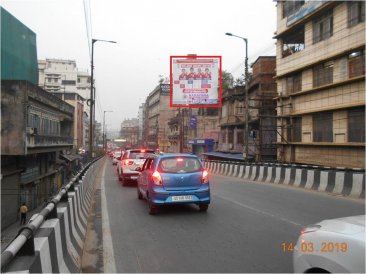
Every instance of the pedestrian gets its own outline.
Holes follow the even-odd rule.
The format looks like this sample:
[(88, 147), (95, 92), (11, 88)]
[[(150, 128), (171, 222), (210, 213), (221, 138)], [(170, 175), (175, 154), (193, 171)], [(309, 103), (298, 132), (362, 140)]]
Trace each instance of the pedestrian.
[(24, 201), (21, 207), (20, 206), (21, 221), (20, 225), (24, 225), (26, 221), (26, 217), (28, 210), (28, 209), (25, 202)]

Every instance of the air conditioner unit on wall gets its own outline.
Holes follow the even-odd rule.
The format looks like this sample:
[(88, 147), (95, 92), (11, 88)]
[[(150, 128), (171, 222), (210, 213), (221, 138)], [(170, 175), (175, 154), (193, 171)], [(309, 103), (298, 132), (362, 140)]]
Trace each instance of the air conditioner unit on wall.
[(27, 127), (27, 133), (28, 133), (32, 135), (36, 135), (37, 133), (37, 128), (29, 127)]

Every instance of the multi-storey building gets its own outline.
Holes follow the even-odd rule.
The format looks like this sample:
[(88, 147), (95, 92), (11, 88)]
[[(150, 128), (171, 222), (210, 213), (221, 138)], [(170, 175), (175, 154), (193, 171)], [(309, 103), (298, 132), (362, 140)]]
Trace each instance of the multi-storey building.
[(135, 118), (131, 118), (133, 119), (126, 119), (121, 123), (121, 127), (120, 134), (122, 140), (124, 140), (124, 148), (137, 148), (139, 144), (139, 138), (138, 140), (139, 132), (139, 119)]
[(83, 127), (84, 131), (83, 132), (83, 136), (86, 138), (83, 138), (83, 147), (86, 151), (87, 148), (89, 148), (89, 125), (90, 121), (88, 113), (85, 111), (84, 110), (83, 121)]
[(245, 93), (245, 87), (241, 86), (236, 86), (235, 88), (223, 90), (222, 99), (222, 108), (220, 109), (219, 118), (220, 136), (218, 144), (218, 151), (222, 152), (243, 153), (244, 131), (245, 115), (244, 117), (245, 109), (244, 99)]
[(143, 103), (139, 106), (138, 119), (138, 144), (141, 148), (142, 147), (144, 142), (143, 141), (143, 130), (145, 117), (144, 116), (144, 103)]
[(38, 60), (39, 68), (39, 86), (43, 87), (46, 91), (53, 92), (77, 92), (77, 85), (78, 75), (76, 63), (74, 60), (52, 59), (48, 59), (44, 60)]
[(73, 146), (73, 122), (74, 108), (70, 105), (35, 85), (25, 81), (1, 80), (1, 100), (2, 104), (1, 113), (1, 141), (2, 205), (2, 227), (5, 227), (16, 220), (18, 206), (23, 202), (27, 202), (28, 208), (33, 209), (40, 205), (60, 188), (65, 179), (70, 175), (72, 165), (68, 162), (63, 170), (63, 162), (58, 159), (61, 154), (66, 154)]
[(144, 128), (145, 126), (144, 134), (145, 146), (152, 149), (160, 149), (160, 151), (169, 151), (170, 147), (168, 136), (169, 131), (168, 122), (170, 118), (174, 117), (177, 110), (170, 107), (169, 84), (160, 84), (147, 96), (145, 103), (145, 115)]
[[(38, 60), (39, 81), (38, 85), (44, 89), (65, 100), (75, 106), (75, 114), (80, 112), (83, 116), (85, 110), (89, 114), (90, 110), (88, 104), (86, 104), (87, 99), (90, 98), (90, 76), (87, 72), (79, 71), (78, 70), (75, 60), (55, 59), (47, 59), (45, 60)], [(85, 146), (83, 145), (88, 142), (88, 135), (84, 135), (83, 124), (83, 117), (79, 116), (75, 121), (75, 133), (74, 148), (78, 149)], [(80, 104), (82, 104), (82, 111)]]
[[(275, 105), (272, 100), (276, 95), (276, 86), (274, 78), (276, 63), (276, 57), (272, 56), (261, 56), (251, 65), (252, 71), (251, 77), (248, 83), (248, 103), (249, 107), (248, 114), (248, 121), (249, 137), (248, 141), (249, 153), (249, 157), (256, 161), (268, 161), (276, 159), (276, 118)], [(244, 136), (245, 124), (245, 86), (238, 86), (223, 91), (223, 103), (220, 116), (221, 139), (220, 137), (218, 150), (223, 152), (238, 153), (243, 153), (243, 143), (245, 144)]]
[(218, 108), (183, 108), (177, 111), (176, 116), (170, 119), (168, 123), (168, 136), (170, 144), (169, 152), (179, 152), (179, 151), (191, 153), (198, 155), (215, 150), (218, 140), (219, 135), (218, 118)]
[(89, 137), (88, 135), (84, 135), (84, 118), (83, 116), (85, 115), (84, 110), (84, 103), (85, 99), (78, 94), (73, 92), (57, 93), (52, 92), (52, 94), (56, 96), (62, 100), (68, 103), (74, 107), (74, 125), (73, 134), (74, 138), (73, 145), (74, 143), (74, 148), (78, 149), (83, 148), (88, 148), (84, 146), (85, 142), (85, 140)]
[(277, 1), (277, 82), (278, 94), (277, 103), (278, 125), (280, 132), (278, 136), (278, 160), (284, 162), (299, 163), (337, 167), (360, 168), (365, 168), (365, 1)]
[(249, 110), (249, 115), (250, 145), (255, 161), (272, 161), (276, 160), (276, 137), (277, 133), (276, 122), (276, 104), (274, 100), (277, 94), (277, 90), (275, 78), (276, 70), (276, 56), (259, 56), (255, 62), (251, 65), (252, 70), (252, 74), (248, 84)]
[(38, 74), (36, 36), (32, 31), (4, 9), (0, 7), (2, 27), (1, 34), (1, 149), (1, 229), (5, 228), (17, 220), (19, 206), (25, 201), (29, 209), (34, 209), (41, 205), (61, 188), (62, 184), (67, 182), (78, 163), (77, 156), (70, 155), (73, 144), (74, 107), (42, 89), (38, 85)]

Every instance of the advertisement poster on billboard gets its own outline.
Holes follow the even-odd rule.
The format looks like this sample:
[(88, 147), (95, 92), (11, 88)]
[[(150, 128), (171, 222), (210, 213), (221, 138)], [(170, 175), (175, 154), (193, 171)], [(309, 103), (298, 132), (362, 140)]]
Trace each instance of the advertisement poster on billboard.
[(222, 92), (221, 87), (221, 56), (171, 56), (170, 61), (170, 78), (170, 107), (221, 107), (221, 96)]

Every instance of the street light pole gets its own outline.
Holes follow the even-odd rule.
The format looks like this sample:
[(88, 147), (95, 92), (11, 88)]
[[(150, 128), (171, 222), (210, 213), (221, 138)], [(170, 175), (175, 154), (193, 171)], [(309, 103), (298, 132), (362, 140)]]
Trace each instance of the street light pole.
[(248, 126), (249, 118), (249, 111), (248, 86), (248, 82), (249, 78), (248, 71), (248, 39), (246, 38), (234, 35), (231, 33), (225, 33), (226, 35), (236, 37), (244, 40), (245, 44), (245, 76), (244, 74), (245, 82), (245, 128), (244, 141), (243, 146), (245, 143), (245, 160), (246, 164), (248, 161), (249, 145), (248, 147), (249, 139), (249, 124)]
[(114, 112), (112, 111), (104, 111), (103, 116), (103, 148), (106, 149), (106, 138), (105, 123), (105, 113), (108, 112)]
[(94, 81), (94, 77), (93, 73), (94, 67), (94, 44), (98, 41), (106, 42), (111, 43), (116, 43), (115, 41), (111, 41), (98, 39), (92, 39), (91, 52), (91, 81), (89, 105), (90, 109), (89, 133), (89, 158), (92, 159), (93, 155), (93, 148), (94, 142), (93, 138), (94, 124), (94, 115), (95, 98)]

